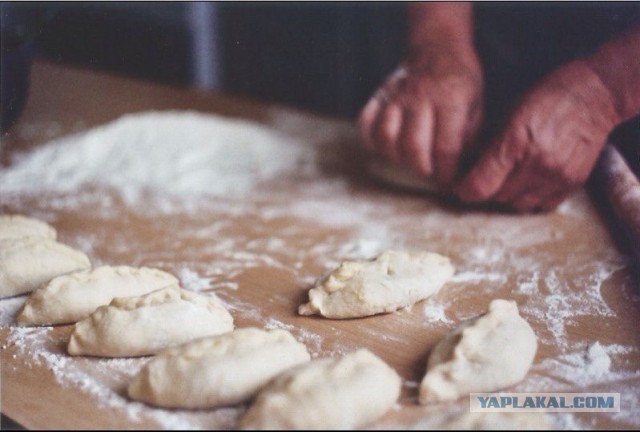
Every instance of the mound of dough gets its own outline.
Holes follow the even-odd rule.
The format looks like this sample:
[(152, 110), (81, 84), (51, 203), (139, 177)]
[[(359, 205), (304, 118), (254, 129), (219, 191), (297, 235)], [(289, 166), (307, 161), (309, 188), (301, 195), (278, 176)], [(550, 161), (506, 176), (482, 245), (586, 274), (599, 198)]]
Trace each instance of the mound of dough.
[(151, 355), (167, 348), (185, 343), (198, 338), (217, 335), (233, 330), (233, 318), (215, 297), (207, 296), (182, 289), (175, 286), (160, 289), (139, 297), (114, 298), (109, 306), (101, 306), (87, 318), (76, 323), (68, 345), (68, 352), (72, 355), (86, 355), (108, 357), (129, 357)]
[(243, 402), (250, 398), (269, 382), (275, 376), (288, 369), (310, 360), (310, 356), (304, 344), (297, 342), (291, 334), (284, 330), (265, 331), (254, 328), (245, 328), (218, 336), (198, 340), (179, 347), (163, 351), (147, 363), (135, 378), (128, 388), (129, 397), (156, 406), (168, 408), (211, 408), (222, 405), (230, 405)]
[(87, 317), (100, 306), (107, 305), (116, 297), (140, 296), (170, 285), (178, 285), (179, 281), (171, 274), (156, 269), (146, 268), (137, 268), (125, 266), (104, 266), (90, 271), (78, 272), (57, 277), (31, 294), (17, 318), (18, 323), (24, 325), (47, 325), (64, 324), (76, 322)]
[(23, 237), (21, 238), (0, 240), (0, 298), (14, 296), (35, 290), (55, 277), (76, 271), (91, 269), (90, 260), (85, 254), (53, 240), (35, 237)]
[(409, 168), (402, 166), (381, 158), (376, 157), (369, 160), (367, 164), (367, 170), (374, 178), (388, 185), (411, 191), (420, 192), (425, 192), (437, 194), (441, 194), (442, 190), (434, 180), (420, 176)]
[(522, 380), (531, 366), (537, 349), (537, 342), (535, 334), (529, 324), (520, 316), (515, 302), (498, 299), (490, 303), (488, 313), (464, 323), (440, 341), (434, 348), (428, 360), (427, 372), (420, 385), (420, 402), (423, 404), (457, 399), (474, 392), (490, 392), (513, 385)]
[(393, 406), (400, 394), (401, 380), (397, 373), (383, 361), (365, 348), (339, 358), (318, 359), (299, 366), (278, 376), (262, 390), (240, 421), (240, 427), (244, 429), (347, 429), (358, 428), (376, 420)]
[(325, 277), (320, 279), (309, 292), (309, 303), (300, 306), (298, 312), (302, 315), (319, 314), (328, 318), (353, 318), (391, 312), (401, 308), (410, 306), (436, 293), (454, 274), (454, 268), (449, 259), (436, 253), (425, 252), (385, 251), (372, 261), (345, 261), (334, 271)]
[(34, 237), (52, 240), (55, 240), (57, 235), (55, 229), (46, 223), (39, 220), (19, 215), (2, 215), (0, 218), (0, 240), (23, 238), (24, 237)]

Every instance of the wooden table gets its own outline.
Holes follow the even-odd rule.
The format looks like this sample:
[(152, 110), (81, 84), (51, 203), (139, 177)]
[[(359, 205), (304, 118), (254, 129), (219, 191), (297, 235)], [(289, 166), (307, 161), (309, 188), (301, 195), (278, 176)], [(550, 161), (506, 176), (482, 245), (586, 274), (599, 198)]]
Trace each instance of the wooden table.
[[(439, 411), (468, 407), (468, 401), (425, 407), (416, 404), (417, 384), (422, 379), (429, 350), (442, 336), (464, 320), (484, 312), (492, 298), (514, 299), (538, 336), (539, 348), (532, 368), (523, 382), (508, 390), (516, 392), (620, 392), (623, 406), (620, 413), (555, 414), (550, 417), (557, 427), (640, 428), (640, 331), (640, 297), (630, 254), (617, 248), (603, 219), (582, 191), (549, 214), (522, 216), (460, 207), (432, 196), (410, 193), (379, 185), (367, 176), (355, 129), (348, 123), (218, 94), (188, 91), (44, 63), (35, 63), (27, 108), (17, 125), (2, 140), (2, 160), (5, 165), (17, 154), (34, 150), (44, 141), (111, 121), (126, 113), (152, 109), (187, 109), (249, 119), (299, 139), (302, 145), (316, 146), (322, 156), (318, 177), (301, 183), (282, 179), (257, 193), (203, 211), (154, 214), (136, 211), (113, 199), (106, 213), (97, 198), (71, 206), (45, 192), (40, 196), (0, 196), (2, 213), (20, 213), (47, 220), (58, 230), (61, 241), (85, 251), (95, 264), (153, 265), (178, 275), (187, 288), (194, 288), (193, 277), (206, 283), (230, 308), (237, 327), (288, 328), (316, 356), (337, 355), (365, 346), (394, 366), (405, 382), (399, 405), (380, 420), (375, 426), (405, 425)], [(2, 412), (28, 428), (232, 428), (245, 407), (229, 407), (211, 411), (157, 410), (126, 400), (123, 389), (145, 360), (72, 358), (63, 353), (71, 326), (25, 330), (7, 324), (0, 328)], [(387, 248), (432, 250), (450, 256), (456, 267), (455, 279), (431, 299), (396, 313), (355, 320), (335, 321), (295, 314), (313, 280), (345, 258), (367, 258)], [(24, 297), (0, 301), (0, 310), (16, 309)]]

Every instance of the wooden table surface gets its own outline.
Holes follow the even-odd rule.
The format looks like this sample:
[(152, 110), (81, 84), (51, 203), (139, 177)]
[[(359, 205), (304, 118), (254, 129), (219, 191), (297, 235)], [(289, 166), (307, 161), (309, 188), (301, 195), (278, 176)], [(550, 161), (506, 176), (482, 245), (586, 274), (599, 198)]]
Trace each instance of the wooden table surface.
[[(238, 327), (287, 328), (306, 345), (314, 357), (343, 354), (360, 347), (369, 348), (395, 368), (405, 381), (400, 404), (373, 426), (405, 426), (430, 414), (467, 407), (468, 401), (424, 407), (417, 405), (417, 386), (424, 373), (426, 357), (435, 343), (463, 320), (484, 312), (492, 298), (513, 299), (534, 329), (540, 345), (533, 366), (523, 382), (508, 390), (516, 392), (606, 392), (621, 393), (621, 413), (555, 414), (549, 417), (557, 428), (640, 428), (640, 296), (630, 254), (617, 247), (603, 218), (582, 190), (550, 214), (525, 216), (458, 207), (435, 197), (397, 190), (376, 183), (366, 173), (356, 131), (349, 123), (218, 94), (189, 91), (39, 62), (34, 65), (29, 101), (19, 122), (2, 141), (2, 160), (5, 170), (16, 155), (33, 151), (45, 141), (111, 121), (126, 113), (167, 109), (194, 110), (251, 120), (293, 137), (321, 154), (317, 177), (300, 182), (284, 178), (240, 198), (216, 198), (219, 204), (197, 211), (156, 213), (129, 207), (117, 199), (101, 200), (100, 191), (76, 191), (88, 200), (69, 200), (44, 192), (38, 196), (0, 195), (0, 213), (19, 213), (46, 220), (58, 230), (60, 240), (87, 253), (94, 264), (152, 265), (176, 274), (188, 289), (211, 289), (228, 305)], [(126, 400), (125, 387), (146, 359), (115, 359), (69, 358), (64, 349), (72, 327), (24, 329), (8, 324), (1, 327), (1, 412), (28, 428), (232, 428), (245, 406), (195, 411), (154, 409)], [(363, 319), (336, 321), (295, 314), (313, 280), (345, 258), (368, 258), (380, 251), (393, 248), (430, 250), (449, 256), (457, 268), (453, 280), (431, 299), (395, 313)], [(0, 300), (0, 311), (14, 311), (25, 297)]]

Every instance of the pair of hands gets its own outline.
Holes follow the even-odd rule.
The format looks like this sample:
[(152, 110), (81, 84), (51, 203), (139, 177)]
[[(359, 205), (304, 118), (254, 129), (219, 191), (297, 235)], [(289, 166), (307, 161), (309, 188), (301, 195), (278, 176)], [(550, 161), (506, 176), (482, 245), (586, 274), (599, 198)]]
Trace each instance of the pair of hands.
[(442, 47), (407, 61), (394, 72), (368, 102), (360, 113), (359, 124), (365, 145), (370, 149), (427, 177), (432, 176), (440, 186), (450, 190), (464, 202), (494, 202), (522, 211), (536, 211), (553, 209), (586, 181), (597, 160), (608, 135), (619, 121), (611, 94), (585, 61), (574, 61), (554, 71), (528, 92), (516, 107), (504, 125), (468, 172), (461, 173), (461, 157), (470, 150), (481, 124), (483, 112), (483, 89), (482, 70), (475, 52)]

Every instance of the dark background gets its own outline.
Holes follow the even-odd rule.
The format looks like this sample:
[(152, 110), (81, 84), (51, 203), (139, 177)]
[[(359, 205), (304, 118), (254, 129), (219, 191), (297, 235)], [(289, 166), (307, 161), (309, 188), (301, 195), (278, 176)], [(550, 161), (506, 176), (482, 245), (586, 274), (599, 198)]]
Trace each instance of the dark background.
[[(207, 37), (215, 52), (216, 82), (203, 84), (197, 76), (197, 61), (205, 56), (196, 41), (199, 30), (192, 13), (205, 3), (189, 2), (0, 2), (4, 47), (5, 34), (18, 32), (21, 39), (33, 41), (36, 55), (53, 61), (72, 64), (180, 86), (202, 86), (263, 100), (276, 102), (324, 114), (354, 118), (368, 97), (402, 59), (405, 51), (405, 4), (401, 2), (232, 2), (209, 3), (211, 17), (203, 17), (210, 33)], [(476, 2), (474, 6), (476, 17), (476, 43), (483, 60), (489, 96), (486, 106), (506, 108), (516, 96), (551, 69), (572, 58), (590, 53), (599, 44), (638, 21), (640, 14), (640, 2)]]
[[(405, 4), (398, 2), (332, 2), (326, 3), (304, 2), (227, 2), (211, 4), (208, 41), (216, 49), (213, 64), (216, 74), (214, 82), (202, 82), (196, 71), (197, 59), (203, 54), (196, 41), (200, 30), (194, 22), (193, 2), (0, 2), (0, 22), (2, 30), (2, 55), (1, 60), (3, 112), (8, 98), (14, 115), (19, 112), (28, 81), (28, 61), (34, 56), (57, 62), (145, 79), (176, 86), (197, 86), (283, 104), (309, 111), (353, 119), (368, 97), (405, 55)], [(507, 110), (520, 93), (551, 69), (570, 59), (592, 52), (599, 44), (638, 21), (640, 16), (640, 2), (501, 3), (481, 2), (473, 4), (476, 11), (476, 40), (487, 78), (487, 107), (495, 108), (494, 118), (499, 118), (501, 110)], [(640, 173), (640, 122), (637, 117), (629, 122), (621, 140), (627, 147), (627, 158)], [(11, 429), (17, 426), (2, 415), (1, 429)]]
[[(265, 100), (278, 102), (312, 111), (339, 116), (354, 116), (367, 97), (402, 58), (404, 42), (404, 6), (397, 2), (356, 3), (342, 2), (320, 3), (278, 3), (224, 2), (213, 4), (215, 17), (211, 21), (212, 42), (217, 48), (216, 66), (220, 73), (214, 86), (229, 92)], [(27, 15), (28, 37), (36, 41), (36, 55), (53, 61), (78, 65), (181, 86), (195, 85), (194, 74), (197, 52), (191, 2), (117, 2), (25, 3), (3, 2), (3, 32), (12, 25), (11, 15)]]

